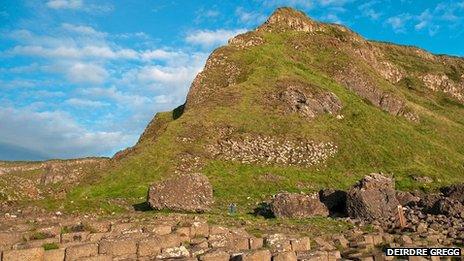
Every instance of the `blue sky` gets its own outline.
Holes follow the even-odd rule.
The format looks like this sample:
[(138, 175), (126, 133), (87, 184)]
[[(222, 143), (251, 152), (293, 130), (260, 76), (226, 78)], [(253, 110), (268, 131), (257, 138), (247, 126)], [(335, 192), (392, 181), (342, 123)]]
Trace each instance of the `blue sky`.
[(417, 46), (433, 52), (460, 56), (464, 56), (464, 1), (417, 1), (399, 0), (395, 1), (321, 0), (264, 0), (232, 1), (120, 0), (116, 1), (90, 0), (1, 0), (0, 5), (0, 159), (19, 160), (80, 157), (85, 156), (110, 156), (116, 151), (134, 144), (146, 125), (156, 112), (169, 110), (183, 103), (191, 81), (202, 68), (209, 53), (234, 35), (256, 27), (278, 6), (291, 6), (301, 9), (314, 19), (346, 25), (367, 38)]

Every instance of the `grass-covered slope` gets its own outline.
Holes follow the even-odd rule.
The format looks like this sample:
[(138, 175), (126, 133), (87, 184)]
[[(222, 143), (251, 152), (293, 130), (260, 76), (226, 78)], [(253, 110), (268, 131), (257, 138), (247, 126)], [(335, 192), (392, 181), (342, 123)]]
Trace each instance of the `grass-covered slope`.
[[(434, 56), (416, 48), (367, 41), (342, 26), (318, 23), (291, 9), (280, 9), (263, 26), (252, 32), (236, 37), (226, 46), (219, 48), (211, 55), (203, 72), (196, 78), (184, 107), (157, 115), (135, 147), (117, 160), (109, 171), (96, 174), (68, 194), (66, 208), (92, 210), (98, 208), (113, 210), (112, 205), (122, 199), (130, 203), (139, 203), (145, 199), (148, 185), (169, 176), (187, 172), (201, 172), (208, 176), (213, 185), (217, 211), (223, 211), (230, 202), (238, 203), (240, 212), (249, 212), (261, 201), (280, 191), (315, 191), (323, 187), (346, 188), (365, 174), (379, 171), (394, 174), (399, 189), (433, 189), (439, 186), (464, 180), (464, 106), (459, 96), (463, 89), (464, 60), (460, 58)], [(331, 142), (337, 145), (337, 152), (322, 163), (309, 166), (301, 165), (249, 163), (225, 159), (210, 152), (209, 148), (224, 139), (242, 140), (246, 137), (269, 137), (277, 142), (307, 140), (318, 142)], [(298, 82), (315, 92), (330, 92), (336, 95), (343, 106), (338, 115), (325, 113), (310, 119), (296, 112), (289, 112), (278, 97), (287, 83)], [(420, 183), (414, 178), (426, 175), (433, 179), (433, 183)]]

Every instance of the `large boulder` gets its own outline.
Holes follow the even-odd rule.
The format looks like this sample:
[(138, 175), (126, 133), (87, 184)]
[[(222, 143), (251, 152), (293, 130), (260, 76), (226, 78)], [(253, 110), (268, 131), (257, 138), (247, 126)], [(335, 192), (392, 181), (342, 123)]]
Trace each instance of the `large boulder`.
[(325, 205), (321, 202), (317, 194), (308, 195), (304, 194), (290, 193), (284, 192), (286, 193), (280, 193), (275, 196), (271, 202), (271, 210), (275, 217), (282, 218), (304, 218), (316, 216), (329, 216), (329, 211)]
[(397, 208), (400, 204), (396, 197), (396, 193), (394, 189), (394, 180), (377, 173), (373, 173), (365, 177), (349, 190), (347, 194), (347, 199), (346, 206), (348, 215), (353, 218), (358, 218), (366, 220), (380, 220), (388, 218), (397, 214)]
[(179, 176), (151, 185), (148, 192), (147, 200), (150, 207), (157, 210), (166, 209), (177, 211), (200, 212), (208, 211), (213, 201), (213, 189), (207, 177), (201, 174), (187, 174)]
[(410, 192), (401, 191), (397, 191), (396, 193), (396, 197), (399, 202), (402, 206), (411, 206), (416, 204), (422, 199)]
[(437, 194), (430, 194), (425, 196), (420, 200), (419, 205), (425, 213), (430, 214), (437, 215), (441, 214), (442, 215), (460, 217), (464, 217), (464, 208), (463, 204), (459, 201), (450, 197), (445, 197), (441, 195)]
[(445, 196), (455, 200), (457, 200), (464, 204), (464, 183), (460, 183), (462, 184), (456, 184), (446, 187), (441, 188), (440, 190), (444, 195)]

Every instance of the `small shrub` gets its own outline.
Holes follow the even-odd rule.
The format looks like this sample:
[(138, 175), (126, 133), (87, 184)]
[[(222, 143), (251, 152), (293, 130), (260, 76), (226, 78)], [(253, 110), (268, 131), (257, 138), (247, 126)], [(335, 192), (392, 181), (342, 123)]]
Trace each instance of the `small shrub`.
[(45, 251), (56, 249), (60, 248), (59, 247), (57, 243), (53, 242), (54, 243), (47, 243), (42, 245), (42, 247), (43, 247)]

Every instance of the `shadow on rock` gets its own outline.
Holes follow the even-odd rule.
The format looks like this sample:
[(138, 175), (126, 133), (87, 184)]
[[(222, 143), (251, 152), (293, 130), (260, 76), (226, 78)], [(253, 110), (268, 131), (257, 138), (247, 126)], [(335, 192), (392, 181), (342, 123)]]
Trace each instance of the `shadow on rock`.
[(271, 207), (270, 203), (266, 202), (262, 202), (258, 204), (258, 205), (251, 214), (255, 215), (256, 216), (261, 216), (267, 219), (275, 218), (275, 216), (271, 209)]
[(135, 211), (141, 212), (144, 212), (152, 210), (148, 203), (148, 202), (145, 201), (140, 203), (134, 204), (132, 206)]

